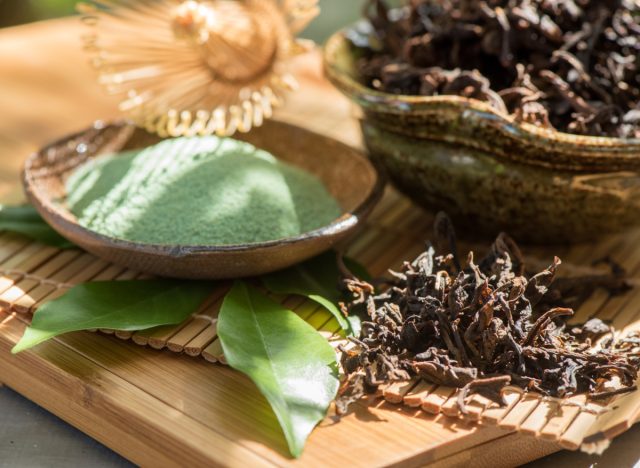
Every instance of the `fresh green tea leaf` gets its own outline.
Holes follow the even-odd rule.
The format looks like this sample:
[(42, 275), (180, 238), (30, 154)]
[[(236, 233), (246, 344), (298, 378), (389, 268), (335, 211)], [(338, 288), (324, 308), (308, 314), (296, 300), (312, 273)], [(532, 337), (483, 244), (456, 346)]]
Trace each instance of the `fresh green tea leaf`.
[[(307, 294), (306, 296), (311, 300), (319, 304), (331, 313), (336, 319), (342, 329), (350, 335), (355, 336), (359, 336), (361, 326), (359, 317), (355, 316), (345, 316), (339, 308), (337, 304), (340, 300), (333, 301), (328, 299), (323, 296), (315, 294)], [(292, 291), (288, 294), (292, 294), (305, 295), (300, 292), (294, 292)]]
[(6, 206), (0, 205), (0, 231), (5, 230), (21, 234), (48, 245), (61, 248), (72, 248), (73, 244), (59, 234), (46, 223), (34, 207), (30, 205), (12, 206)]
[[(290, 268), (267, 275), (262, 278), (263, 283), (270, 291), (280, 294), (295, 294), (308, 297), (328, 310), (335, 318), (343, 330), (354, 336), (358, 336), (360, 329), (360, 321), (358, 317), (345, 317), (337, 305), (343, 299), (338, 288), (341, 274), (337, 264), (335, 252), (327, 252)], [(347, 265), (359, 276), (367, 277), (363, 267), (350, 260)]]
[(331, 402), (335, 397), (339, 384), (335, 351), (317, 331), (294, 313), (242, 282), (237, 282), (225, 298), (218, 318), (218, 332), (225, 356), (230, 366), (244, 373), (251, 378), (269, 402), (282, 428), (290, 450), (294, 457), (300, 456), (306, 439), (318, 422), (324, 418)]
[(211, 292), (212, 284), (204, 282), (162, 279), (163, 280), (142, 280), (91, 282), (75, 286), (62, 296), (50, 302), (44, 303), (35, 313), (31, 326), (27, 328), (22, 338), (13, 349), (13, 353), (20, 352), (63, 333), (82, 330), (101, 328), (130, 331), (146, 329), (163, 325), (178, 324), (192, 314)]

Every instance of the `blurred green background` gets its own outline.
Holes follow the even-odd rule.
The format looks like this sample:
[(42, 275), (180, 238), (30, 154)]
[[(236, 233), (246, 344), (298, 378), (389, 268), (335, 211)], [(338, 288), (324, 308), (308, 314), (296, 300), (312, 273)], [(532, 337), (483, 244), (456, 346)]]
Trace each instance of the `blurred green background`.
[[(77, 0), (0, 0), (0, 28), (39, 20), (65, 16), (74, 14), (74, 6)], [(322, 43), (332, 32), (353, 21), (359, 17), (364, 0), (320, 0), (321, 13), (308, 28), (303, 35)]]

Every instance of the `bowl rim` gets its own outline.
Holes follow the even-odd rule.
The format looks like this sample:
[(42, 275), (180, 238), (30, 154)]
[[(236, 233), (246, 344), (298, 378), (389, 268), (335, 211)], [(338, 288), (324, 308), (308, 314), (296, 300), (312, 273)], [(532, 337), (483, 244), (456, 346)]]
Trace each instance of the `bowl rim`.
[(59, 213), (52, 199), (42, 194), (31, 171), (31, 167), (37, 158), (51, 149), (65, 144), (81, 136), (91, 129), (100, 131), (108, 127), (124, 128), (131, 127), (133, 131), (137, 128), (130, 120), (119, 119), (112, 121), (95, 121), (91, 126), (55, 140), (30, 155), (25, 161), (22, 171), (22, 181), (25, 192), (36, 208), (46, 218), (51, 217), (56, 221), (50, 225), (56, 229), (55, 223), (63, 225), (65, 229), (71, 230), (84, 237), (86, 244), (107, 244), (112, 248), (153, 255), (169, 256), (174, 258), (221, 253), (238, 253), (263, 250), (298, 244), (321, 237), (334, 237), (356, 227), (370, 213), (382, 196), (386, 182), (383, 176), (362, 151), (337, 140), (308, 129), (275, 119), (269, 119), (271, 124), (303, 131), (321, 138), (330, 140), (352, 155), (348, 156), (362, 160), (371, 170), (374, 176), (374, 181), (368, 189), (367, 195), (362, 202), (353, 209), (343, 213), (329, 224), (296, 236), (247, 244), (213, 245), (182, 245), (142, 243), (107, 236), (98, 233), (68, 219)]
[(471, 110), (485, 115), (488, 119), (500, 121), (503, 125), (508, 125), (523, 136), (547, 140), (551, 143), (560, 143), (595, 149), (613, 149), (636, 150), (640, 152), (640, 138), (624, 138), (588, 135), (580, 135), (562, 132), (552, 128), (545, 128), (525, 122), (517, 122), (512, 116), (496, 109), (487, 103), (476, 99), (463, 97), (455, 95), (425, 96), (394, 94), (376, 90), (365, 85), (355, 79), (337, 64), (336, 57), (339, 49), (349, 42), (346, 36), (348, 31), (352, 30), (361, 20), (332, 34), (323, 46), (323, 67), (325, 75), (342, 93), (354, 99), (359, 103), (365, 106), (385, 106), (384, 112), (401, 114), (416, 113), (429, 110), (436, 106), (443, 106), (457, 107), (465, 111)]

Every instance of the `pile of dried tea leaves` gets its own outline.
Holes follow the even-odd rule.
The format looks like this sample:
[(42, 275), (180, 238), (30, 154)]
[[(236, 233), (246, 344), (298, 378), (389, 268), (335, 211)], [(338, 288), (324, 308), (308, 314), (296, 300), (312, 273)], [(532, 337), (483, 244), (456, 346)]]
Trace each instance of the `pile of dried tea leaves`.
[(405, 8), (390, 11), (383, 0), (369, 0), (365, 12), (372, 26), (359, 69), (361, 76), (369, 86), (396, 94), (425, 95), (459, 95), (488, 102), (498, 110), (512, 114), (516, 119), (576, 134), (622, 137), (640, 137), (640, 75), (639, 66), (640, 40), (640, 2), (635, 0), (404, 0)]
[(424, 252), (382, 282), (387, 287), (379, 294), (372, 285), (354, 277), (344, 280), (354, 299), (344, 307), (350, 312), (364, 305), (369, 319), (363, 323), (360, 338), (352, 339), (353, 347), (341, 347), (341, 364), (346, 377), (338, 401), (338, 410), (343, 412), (350, 403), (390, 382), (420, 377), (429, 382), (463, 389), (459, 394), (459, 408), (465, 413), (465, 399), (471, 393), (480, 393), (497, 402), (501, 402), (501, 391), (507, 384), (548, 396), (563, 397), (584, 393), (591, 399), (600, 399), (633, 390), (638, 374), (640, 341), (636, 335), (614, 340), (613, 328), (596, 318), (578, 326), (567, 325), (564, 319), (574, 313), (570, 306), (582, 302), (598, 285), (614, 293), (627, 289), (628, 285), (620, 268), (615, 266), (611, 274), (555, 279), (560, 260), (556, 257), (549, 267), (531, 276), (527, 275), (523, 256), (514, 241), (505, 234), (499, 235), (486, 256), (476, 263), (472, 251), (463, 265), (456, 252), (456, 241), (451, 222), (443, 213), (436, 217), (434, 243)]

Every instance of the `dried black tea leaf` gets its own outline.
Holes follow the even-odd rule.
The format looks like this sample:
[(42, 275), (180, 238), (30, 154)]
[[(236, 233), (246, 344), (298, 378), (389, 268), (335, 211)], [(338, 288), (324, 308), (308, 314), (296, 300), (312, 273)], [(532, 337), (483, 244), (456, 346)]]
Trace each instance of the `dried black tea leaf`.
[(488, 102), (498, 110), (512, 114), (517, 120), (576, 134), (632, 138), (640, 136), (640, 73), (638, 59), (640, 51), (640, 3), (636, 0), (576, 0), (560, 1), (538, 0), (405, 0), (403, 9), (390, 10), (384, 0), (369, 0), (364, 12), (371, 25), (368, 44), (360, 39), (354, 44), (366, 52), (359, 64), (360, 77), (370, 86), (390, 93), (416, 95), (457, 95)]
[(567, 326), (566, 319), (574, 314), (567, 304), (575, 304), (576, 296), (584, 300), (597, 286), (615, 293), (629, 288), (620, 267), (612, 263), (612, 273), (556, 279), (561, 262), (557, 256), (545, 270), (528, 275), (523, 255), (513, 240), (505, 234), (500, 234), (484, 258), (477, 261), (470, 252), (464, 265), (458, 259), (455, 236), (451, 222), (443, 213), (436, 217), (433, 243), (413, 261), (407, 261), (384, 282), (386, 289), (378, 291), (368, 283), (352, 277), (344, 280), (354, 299), (346, 308), (365, 304), (369, 319), (363, 322), (360, 338), (352, 338), (353, 347), (342, 347), (342, 367), (346, 376), (338, 401), (338, 409), (344, 411), (349, 403), (387, 383), (419, 377), (436, 384), (462, 388), (459, 399), (461, 411), (465, 412), (464, 402), (469, 394), (479, 393), (501, 403), (501, 391), (507, 384), (553, 397), (565, 397), (583, 393), (598, 399), (633, 390), (638, 376), (640, 341), (637, 334), (615, 339), (612, 327), (597, 319), (592, 319), (581, 325)]

